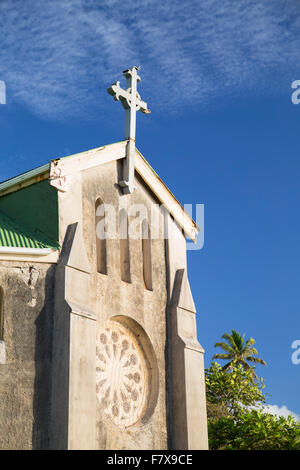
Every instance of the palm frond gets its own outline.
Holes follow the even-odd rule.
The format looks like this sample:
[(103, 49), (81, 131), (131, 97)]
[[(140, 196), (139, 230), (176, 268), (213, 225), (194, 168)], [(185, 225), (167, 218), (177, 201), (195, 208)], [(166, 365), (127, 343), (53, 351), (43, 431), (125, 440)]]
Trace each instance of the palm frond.
[(246, 347), (244, 351), (247, 355), (258, 355), (258, 352), (256, 348), (252, 347)]
[(230, 354), (226, 354), (218, 353), (214, 355), (212, 359), (232, 359), (233, 357), (234, 356)]
[(247, 360), (247, 361), (255, 363), (260, 364), (267, 366), (267, 363), (262, 359), (256, 357), (250, 356), (248, 356), (244, 358)]
[(225, 332), (221, 337), (228, 342), (217, 342), (214, 347), (220, 347), (228, 353), (218, 353), (213, 356), (213, 359), (217, 359), (230, 360), (222, 368), (223, 371), (228, 371), (236, 365), (240, 365), (246, 370), (251, 372), (252, 379), (258, 379), (257, 375), (254, 370), (254, 366), (252, 366), (247, 362), (258, 364), (267, 365), (264, 360), (257, 357), (258, 353), (257, 349), (254, 347), (255, 341), (251, 336), (245, 343), (244, 339), (245, 337), (245, 333), (242, 335), (235, 330), (231, 330), (231, 334)]
[(230, 353), (234, 353), (234, 352), (233, 348), (226, 343), (224, 342), (219, 342), (215, 344), (214, 347), (220, 347), (226, 351)]
[(255, 344), (255, 342), (254, 338), (250, 337), (252, 338), (249, 338), (246, 342), (246, 347), (247, 347), (251, 346)]
[(233, 335), (227, 334), (229, 333), (224, 333), (222, 336), (222, 338), (227, 340), (232, 347), (234, 351), (237, 351), (237, 346), (232, 336)]
[(244, 338), (245, 334), (244, 334), (241, 336), (236, 330), (232, 330), (232, 336), (234, 341), (237, 346), (237, 347), (240, 352), (243, 348), (244, 342)]

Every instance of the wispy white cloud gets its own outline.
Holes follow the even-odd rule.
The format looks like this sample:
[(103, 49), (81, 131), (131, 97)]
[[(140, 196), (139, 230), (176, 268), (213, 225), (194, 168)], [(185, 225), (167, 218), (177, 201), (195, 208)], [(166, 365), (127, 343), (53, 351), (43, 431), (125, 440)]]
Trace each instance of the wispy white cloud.
[(279, 416), (282, 416), (286, 418), (290, 415), (294, 417), (296, 420), (300, 421), (300, 416), (293, 412), (288, 409), (285, 405), (281, 406), (275, 405), (265, 405), (264, 410), (268, 413)]
[(297, 420), (300, 421), (300, 416), (295, 413), (291, 411), (284, 405), (280, 406), (276, 405), (267, 404), (263, 406), (263, 411), (270, 414), (278, 416), (282, 416), (286, 418), (289, 416), (291, 416)]
[(122, 70), (134, 64), (143, 66), (143, 97), (157, 109), (177, 110), (186, 106), (197, 106), (209, 103), (211, 99), (233, 92), (239, 93), (255, 89), (257, 92), (286, 91), (299, 69), (298, 61), (300, 46), (300, 5), (294, 1), (239, 0), (238, 2), (210, 0), (179, 0), (146, 0), (121, 2), (117, 0), (52, 0), (41, 2), (37, 0), (2, 0), (0, 4), (0, 79), (7, 81), (7, 103), (18, 102), (43, 116), (55, 118), (73, 115), (87, 115), (100, 107), (105, 107), (104, 90), (112, 81), (118, 79)]

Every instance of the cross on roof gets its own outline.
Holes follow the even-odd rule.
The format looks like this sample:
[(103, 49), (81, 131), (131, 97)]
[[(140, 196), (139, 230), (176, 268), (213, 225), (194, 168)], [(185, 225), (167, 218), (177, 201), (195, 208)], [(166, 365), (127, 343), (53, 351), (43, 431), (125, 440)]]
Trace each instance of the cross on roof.
[(135, 66), (130, 69), (124, 71), (123, 74), (126, 78), (127, 89), (125, 90), (120, 87), (120, 82), (118, 81), (112, 85), (107, 89), (108, 93), (113, 96), (116, 101), (120, 100), (125, 110), (125, 139), (128, 140), (127, 151), (127, 155), (124, 163), (123, 176), (123, 180), (119, 183), (123, 188), (125, 194), (132, 193), (134, 189), (134, 165), (135, 145), (136, 123), (136, 112), (140, 111), (145, 114), (149, 114), (151, 110), (148, 110), (147, 103), (141, 100), (141, 98), (137, 90), (137, 82), (141, 80), (137, 73), (139, 68)]

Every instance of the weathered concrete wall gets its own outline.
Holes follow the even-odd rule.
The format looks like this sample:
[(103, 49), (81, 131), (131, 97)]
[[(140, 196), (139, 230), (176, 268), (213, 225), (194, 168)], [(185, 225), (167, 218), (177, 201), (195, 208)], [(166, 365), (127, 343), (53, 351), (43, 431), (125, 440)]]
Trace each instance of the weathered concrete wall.
[(186, 245), (185, 238), (180, 228), (174, 222), (169, 215), (166, 215), (166, 229), (169, 234), (166, 244), (166, 250), (168, 289), (167, 325), (168, 331), (168, 367), (167, 371), (168, 379), (168, 392), (170, 412), (169, 421), (169, 446), (173, 449), (179, 449), (208, 450), (208, 442), (204, 369), (203, 350), (197, 339), (196, 318), (196, 310), (191, 292), (187, 274)]
[[(157, 212), (155, 220), (151, 210), (158, 202), (139, 177), (135, 176), (135, 192), (124, 196), (118, 185), (122, 172), (122, 161), (113, 161), (72, 175), (70, 189), (59, 194), (60, 222), (60, 243), (63, 243), (65, 235), (73, 224), (78, 224), (79, 245), (73, 251), (75, 265), (82, 258), (87, 260), (82, 268), (74, 266), (76, 283), (66, 283), (63, 296), (78, 299), (74, 302), (80, 304), (86, 318), (90, 309), (97, 321), (87, 329), (87, 320), (76, 320), (76, 327), (71, 329), (72, 319), (67, 328), (70, 338), (70, 347), (66, 363), (65, 378), (61, 377), (61, 390), (65, 390), (67, 403), (62, 409), (69, 409), (65, 425), (60, 428), (60, 443), (53, 447), (64, 448), (128, 449), (207, 448), (207, 439), (203, 361), (203, 351), (197, 340), (195, 322), (195, 308), (186, 275), (186, 253), (185, 238), (172, 218), (165, 213)], [(95, 363), (103, 352), (92, 354), (91, 345), (99, 345), (100, 333), (108, 338), (109, 347), (113, 347), (112, 324), (106, 323), (116, 317), (127, 325), (142, 346), (142, 335), (155, 353), (155, 359), (147, 366), (150, 371), (157, 370), (157, 379), (152, 375), (150, 380), (151, 406), (136, 424), (123, 426), (111, 414), (107, 413), (107, 403), (114, 402), (119, 410), (118, 399), (107, 387), (108, 395), (94, 402), (95, 395), (100, 396), (97, 379), (95, 385), (89, 372), (93, 370), (102, 377), (105, 367), (115, 367), (110, 363), (111, 355), (97, 368)], [(106, 222), (109, 233), (116, 236), (106, 239), (106, 259), (105, 274), (98, 272), (96, 247), (95, 206), (99, 198), (106, 206)], [(119, 228), (121, 210), (129, 214), (129, 225), (139, 215), (139, 220), (135, 227), (139, 233), (135, 239), (129, 234), (129, 258), (126, 262), (126, 272), (121, 271), (124, 258), (121, 254), (121, 246)], [(156, 237), (151, 239), (151, 276), (143, 277), (143, 247), (141, 229), (146, 207), (151, 234), (156, 233)], [(185, 273), (184, 282), (175, 287), (175, 278), (180, 270)], [(84, 395), (85, 421), (80, 418), (81, 401)], [(171, 228), (176, 238), (166, 241), (165, 236)], [(86, 374), (80, 373), (82, 361), (85, 365)], [(177, 293), (178, 303), (173, 303), (174, 289)], [(131, 212), (134, 204), (141, 214)], [(84, 439), (76, 434), (79, 426)], [(118, 351), (114, 349), (113, 357), (117, 357)], [(95, 443), (93, 437), (94, 426), (96, 434)], [(91, 394), (91, 387), (97, 393)], [(128, 382), (128, 395), (131, 389)]]
[(120, 252), (120, 243), (117, 223), (117, 240), (107, 240), (107, 275), (98, 273), (96, 263), (95, 216), (95, 203), (99, 196), (105, 204), (110, 204), (117, 210), (117, 222), (120, 209), (127, 209), (133, 204), (143, 204), (150, 211), (152, 204), (157, 202), (137, 177), (135, 181), (136, 189), (132, 195), (123, 195), (117, 185), (122, 167), (120, 162), (112, 162), (83, 172), (83, 231), (86, 249), (91, 266), (91, 305), (97, 316), (97, 335), (109, 318), (120, 315), (133, 319), (143, 328), (151, 342), (156, 354), (158, 369), (158, 396), (156, 405), (154, 410), (145, 423), (133, 426), (126, 429), (120, 429), (105, 416), (99, 404), (97, 410), (97, 430), (96, 449), (162, 449), (167, 448), (167, 438), (165, 364), (166, 326), (166, 302), (167, 298), (166, 283), (165, 253), (163, 235), (163, 217), (160, 215), (160, 230), (159, 239), (152, 241), (152, 270), (153, 290), (147, 290), (144, 285), (143, 274), (142, 249), (141, 237), (129, 241), (131, 282), (121, 281)]
[[(122, 161), (112, 161), (84, 171), (73, 172), (68, 191), (58, 192), (59, 210), (59, 241), (63, 248), (57, 266), (44, 263), (1, 262), (0, 285), (4, 291), (4, 338), (6, 353), (6, 364), (0, 364), (0, 449), (169, 449), (207, 449), (207, 438), (203, 360), (203, 350), (197, 341), (194, 305), (187, 277), (185, 238), (172, 218), (164, 213), (151, 211), (158, 202), (137, 174), (135, 178), (135, 192), (124, 196), (118, 185), (122, 172)], [(95, 212), (95, 203), (99, 199), (111, 207), (106, 215), (107, 224), (115, 229), (115, 238), (106, 240), (106, 274), (97, 272)], [(109, 380), (116, 386), (118, 374), (128, 378), (127, 396), (118, 398), (110, 391), (109, 398), (100, 394), (102, 385), (99, 347), (104, 334), (112, 353), (107, 360)], [(129, 245), (120, 241), (120, 212), (129, 214), (129, 223), (136, 222), (137, 238), (129, 237)], [(132, 353), (121, 365), (128, 369), (120, 371), (120, 360), (125, 353), (125, 346), (118, 350), (113, 335), (118, 330), (121, 345), (126, 337)], [(141, 221), (148, 216), (152, 237), (150, 245), (142, 242), (142, 236), (148, 229)], [(123, 416), (119, 421), (113, 417), (114, 402), (123, 407)], [(134, 418), (127, 426), (123, 420), (129, 405)], [(165, 234), (172, 226), (179, 236), (166, 241)], [(134, 393), (140, 393), (144, 400), (137, 401)], [(109, 416), (106, 401), (112, 403)], [(139, 369), (133, 367), (137, 358)], [(131, 211), (135, 206), (140, 214)], [(4, 352), (1, 346), (0, 363)]]
[(18, 262), (1, 262), (0, 269), (0, 284), (4, 292), (4, 338), (6, 353), (6, 364), (0, 364), (0, 449), (39, 449), (48, 447), (48, 430), (50, 411), (50, 382), (53, 305), (53, 291), (54, 265)]
[[(82, 171), (70, 171), (68, 189), (57, 193), (59, 214), (59, 241), (63, 248), (57, 265), (15, 262), (2, 262), (0, 266), (0, 285), (3, 289), (5, 302), (4, 335), (7, 362), (0, 365), (0, 449), (128, 449), (207, 448), (207, 437), (202, 348), (197, 341), (194, 305), (187, 278), (185, 239), (181, 232), (175, 240), (165, 241), (165, 230), (174, 227), (176, 232), (179, 228), (170, 216), (157, 210), (155, 218), (151, 210), (158, 202), (139, 176), (135, 176), (135, 192), (125, 196), (118, 185), (122, 175), (122, 161), (113, 161)], [(96, 377), (103, 372), (99, 366), (101, 336), (107, 337), (113, 355), (108, 358), (110, 381), (119, 384), (115, 377), (126, 375), (120, 368), (122, 353), (126, 358), (125, 346), (117, 351), (112, 322), (120, 322), (116, 329), (121, 339), (126, 338), (132, 353), (122, 365), (132, 372), (127, 396), (119, 398), (125, 414), (131, 396), (131, 411), (135, 418), (127, 426), (113, 417), (113, 407), (109, 416), (105, 402), (118, 403), (115, 394), (99, 399), (100, 379)], [(106, 239), (106, 261), (105, 274), (97, 272), (95, 220), (95, 203), (99, 199), (111, 207), (106, 215), (108, 224), (116, 229), (114, 239)], [(140, 213), (136, 224), (137, 238), (129, 237), (129, 244), (120, 241), (120, 212), (128, 213), (130, 223), (137, 220), (137, 214), (131, 211), (135, 204)], [(152, 236), (150, 244), (142, 242), (142, 232), (147, 233), (148, 227), (141, 223), (147, 214)], [(143, 397), (140, 415), (134, 392)], [(137, 358), (139, 370), (133, 368)], [(1, 344), (0, 363), (4, 352)]]
[(96, 317), (89, 307), (90, 299), (90, 269), (82, 239), (82, 232), (77, 223), (69, 226), (65, 238), (61, 254), (56, 270), (54, 295), (55, 299), (53, 334), (53, 354), (51, 402), (51, 420), (50, 449), (76, 449), (81, 450), (88, 449), (92, 450), (95, 446), (95, 415), (96, 411), (95, 356), (96, 347), (95, 343)]

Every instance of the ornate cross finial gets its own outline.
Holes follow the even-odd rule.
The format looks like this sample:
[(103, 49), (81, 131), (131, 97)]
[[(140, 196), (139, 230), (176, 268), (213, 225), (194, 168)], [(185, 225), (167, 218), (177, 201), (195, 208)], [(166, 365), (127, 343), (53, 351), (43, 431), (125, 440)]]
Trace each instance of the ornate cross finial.
[(134, 167), (135, 145), (136, 121), (136, 112), (140, 111), (146, 114), (150, 113), (147, 107), (147, 103), (141, 100), (141, 98), (137, 90), (137, 82), (141, 80), (137, 73), (139, 68), (135, 66), (130, 69), (124, 71), (123, 74), (126, 78), (127, 89), (125, 90), (120, 87), (120, 82), (118, 81), (112, 85), (107, 89), (108, 93), (112, 95), (116, 101), (120, 100), (125, 110), (125, 139), (128, 140), (126, 158), (124, 163), (123, 180), (119, 183), (123, 188), (125, 194), (132, 193), (134, 189)]

